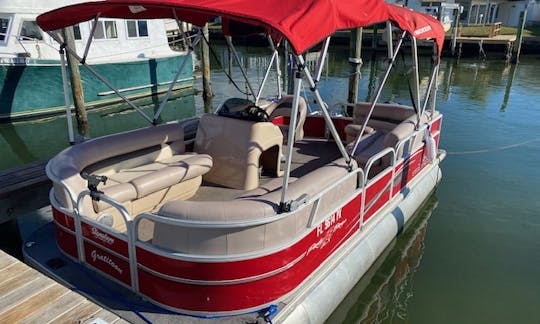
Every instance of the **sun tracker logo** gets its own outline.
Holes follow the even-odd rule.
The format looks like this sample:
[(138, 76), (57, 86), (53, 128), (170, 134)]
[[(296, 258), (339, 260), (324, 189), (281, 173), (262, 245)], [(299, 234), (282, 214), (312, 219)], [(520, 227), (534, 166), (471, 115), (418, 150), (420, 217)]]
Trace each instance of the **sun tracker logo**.
[(431, 26), (427, 25), (428, 26), (425, 26), (414, 31), (414, 36), (415, 36), (428, 32), (432, 30)]

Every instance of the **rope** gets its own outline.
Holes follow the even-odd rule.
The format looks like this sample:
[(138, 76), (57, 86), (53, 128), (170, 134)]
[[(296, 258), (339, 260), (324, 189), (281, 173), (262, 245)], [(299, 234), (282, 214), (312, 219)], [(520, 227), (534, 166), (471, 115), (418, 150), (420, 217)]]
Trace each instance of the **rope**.
[(526, 141), (508, 145), (491, 148), (482, 149), (478, 150), (464, 151), (447, 151), (448, 156), (449, 155), (464, 155), (473, 154), (488, 153), (492, 152), (505, 150), (517, 147), (523, 146), (530, 143), (538, 141), (540, 141), (540, 138), (534, 138), (536, 139), (531, 139)]

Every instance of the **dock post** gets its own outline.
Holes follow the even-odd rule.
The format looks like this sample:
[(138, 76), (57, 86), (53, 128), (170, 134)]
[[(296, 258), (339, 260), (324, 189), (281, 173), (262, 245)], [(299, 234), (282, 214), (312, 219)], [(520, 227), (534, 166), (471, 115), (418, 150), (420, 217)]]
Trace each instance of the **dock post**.
[[(360, 71), (362, 64), (361, 54), (363, 29), (360, 27), (351, 30), (350, 37), (350, 54), (349, 58), (350, 68), (349, 82), (348, 99), (348, 103), (353, 104), (357, 102), (358, 92), (358, 86), (360, 75)], [(352, 116), (352, 107), (347, 106), (347, 115)]]
[[(84, 95), (78, 61), (71, 53), (67, 52), (67, 60), (73, 100), (76, 113), (76, 117), (79, 135), (85, 138), (89, 137), (89, 131), (88, 118), (84, 103)], [(64, 35), (64, 39), (68, 47), (75, 49), (75, 45), (73, 27), (68, 27), (63, 29)]]
[(454, 10), (454, 17), (452, 33), (451, 40), (451, 52), (452, 56), (455, 56), (457, 39), (459, 27), (459, 24), (460, 10)]
[(523, 32), (525, 25), (527, 13), (527, 10), (525, 10), (520, 13), (520, 16), (519, 27), (516, 39), (518, 45), (514, 47), (513, 63), (519, 63), (519, 58), (521, 50)]
[(201, 57), (202, 67), (202, 72), (203, 92), (204, 110), (206, 113), (211, 112), (212, 108), (211, 106), (213, 94), (211, 84), (210, 70), (209, 45), (209, 35), (208, 24), (205, 24), (202, 30), (203, 34), (203, 37), (205, 41), (201, 42), (201, 51), (202, 59)]
[(378, 46), (378, 24), (374, 24), (372, 27), (372, 50), (376, 50)]

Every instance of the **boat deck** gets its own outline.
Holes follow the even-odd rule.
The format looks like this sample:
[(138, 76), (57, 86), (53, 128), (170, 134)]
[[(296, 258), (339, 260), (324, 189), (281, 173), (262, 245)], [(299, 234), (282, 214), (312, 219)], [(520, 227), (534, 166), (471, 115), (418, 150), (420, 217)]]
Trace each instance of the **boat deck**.
[(77, 293), (61, 285), (11, 256), (0, 250), (0, 287), (0, 317), (4, 323), (121, 323), (128, 323), (116, 315), (104, 309)]
[[(341, 157), (339, 150), (335, 142), (326, 140), (314, 139), (305, 139), (295, 143), (293, 150), (293, 158), (291, 162), (291, 178), (299, 178)], [(234, 189), (218, 186), (208, 183), (203, 183), (195, 196), (189, 199), (196, 201), (214, 201), (218, 200), (222, 201), (231, 200), (245, 194), (245, 190)], [(263, 174), (260, 178), (259, 182), (260, 184), (259, 188), (264, 190), (266, 184), (273, 180), (282, 179), (272, 176), (268, 176)], [(282, 153), (286, 154), (287, 147), (284, 144)], [(281, 171), (285, 169), (285, 164), (282, 160)]]

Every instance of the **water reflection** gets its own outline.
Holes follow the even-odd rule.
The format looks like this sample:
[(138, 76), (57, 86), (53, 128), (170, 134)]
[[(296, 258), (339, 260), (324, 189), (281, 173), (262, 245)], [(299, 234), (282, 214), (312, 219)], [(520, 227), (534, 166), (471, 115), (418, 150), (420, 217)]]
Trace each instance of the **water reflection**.
[(413, 287), (414, 275), (421, 262), (424, 250), (424, 243), (428, 221), (438, 204), (438, 200), (435, 196), (431, 196), (423, 207), (416, 213), (400, 235), (388, 247), (351, 291), (334, 312), (327, 320), (327, 323), (369, 323), (392, 322), (407, 322), (407, 306), (413, 295)]
[[(43, 119), (0, 124), (0, 151), (2, 155), (0, 162), (0, 170), (5, 169), (38, 160), (47, 159), (69, 145), (65, 115), (62, 115)], [(89, 111), (88, 116), (90, 131), (90, 137), (95, 137), (137, 128), (148, 126), (148, 122), (144, 119), (133, 109), (123, 104), (118, 104), (113, 106)], [(195, 102), (193, 90), (175, 92), (167, 104), (158, 122), (162, 122), (195, 116)], [(159, 106), (154, 98), (149, 98), (144, 101), (137, 102), (146, 114), (153, 115)], [(73, 125), (77, 125), (74, 117), (73, 119)]]

